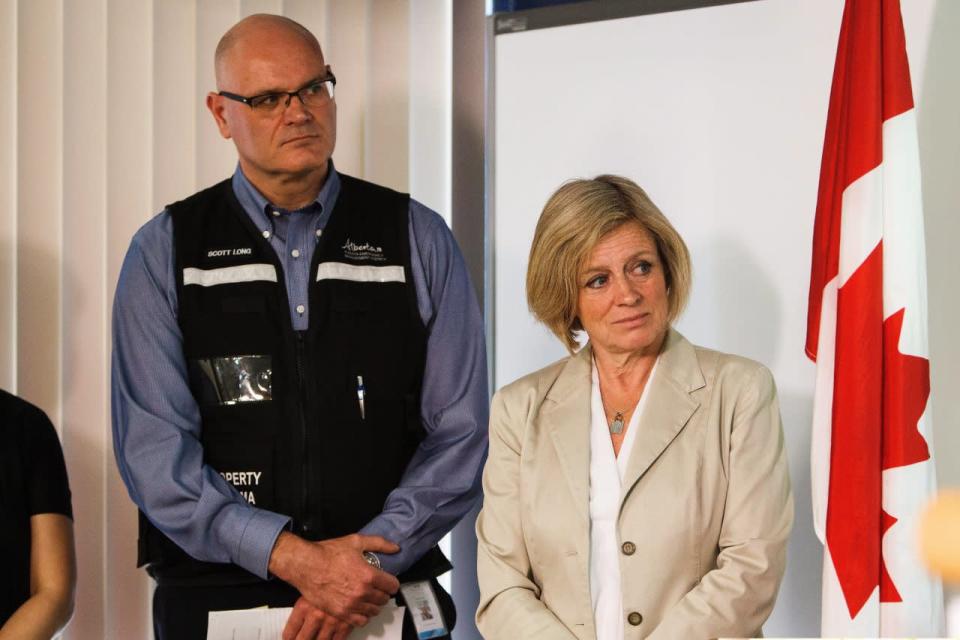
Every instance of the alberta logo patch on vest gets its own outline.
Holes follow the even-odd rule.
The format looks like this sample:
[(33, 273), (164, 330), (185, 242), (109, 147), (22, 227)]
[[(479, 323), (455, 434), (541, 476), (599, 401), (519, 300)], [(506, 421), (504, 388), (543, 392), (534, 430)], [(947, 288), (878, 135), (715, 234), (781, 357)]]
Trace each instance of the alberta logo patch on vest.
[(368, 242), (363, 242), (357, 243), (348, 238), (342, 247), (344, 253), (344, 257), (349, 260), (360, 261), (371, 261), (382, 262), (386, 261), (382, 247), (373, 245)]

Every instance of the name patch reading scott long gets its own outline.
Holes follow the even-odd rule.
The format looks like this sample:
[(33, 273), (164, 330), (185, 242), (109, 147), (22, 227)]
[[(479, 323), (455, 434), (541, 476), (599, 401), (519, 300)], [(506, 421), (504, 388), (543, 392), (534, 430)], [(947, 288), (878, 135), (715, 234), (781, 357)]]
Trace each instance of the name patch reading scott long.
[(215, 249), (207, 251), (207, 257), (218, 257), (234, 255), (252, 255), (252, 248), (246, 248), (224, 249)]
[(221, 476), (236, 487), (241, 495), (251, 504), (256, 504), (255, 492), (249, 487), (254, 487), (259, 485), (262, 472), (258, 471), (232, 471), (230, 472), (220, 472)]

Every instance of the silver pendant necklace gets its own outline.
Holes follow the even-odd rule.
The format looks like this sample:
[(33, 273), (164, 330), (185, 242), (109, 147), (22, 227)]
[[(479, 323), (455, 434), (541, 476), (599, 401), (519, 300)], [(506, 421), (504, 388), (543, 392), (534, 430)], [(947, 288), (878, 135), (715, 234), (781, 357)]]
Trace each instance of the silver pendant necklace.
[(615, 414), (613, 422), (609, 425), (609, 429), (611, 434), (619, 434), (623, 431), (624, 423), (623, 413), (618, 410)]

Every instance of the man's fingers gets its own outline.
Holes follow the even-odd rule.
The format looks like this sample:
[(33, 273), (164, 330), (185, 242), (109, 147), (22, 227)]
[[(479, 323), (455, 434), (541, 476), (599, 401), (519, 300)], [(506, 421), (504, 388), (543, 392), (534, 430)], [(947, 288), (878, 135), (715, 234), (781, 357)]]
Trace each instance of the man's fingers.
[(396, 577), (384, 571), (377, 570), (371, 582), (371, 586), (379, 590), (392, 595), (396, 593), (399, 588), (400, 584)]
[(321, 627), (325, 625), (325, 620), (330, 618), (317, 611), (315, 611), (306, 617), (303, 624), (300, 628), (299, 633), (295, 636), (295, 640), (314, 640), (320, 636)]
[(364, 616), (356, 613), (350, 613), (343, 618), (343, 621), (349, 624), (354, 627), (362, 627), (368, 622), (369, 618), (368, 616)]
[(317, 638), (321, 640), (345, 640), (353, 628), (352, 626), (329, 615), (325, 620), (322, 628)]
[(366, 595), (366, 600), (380, 607), (381, 607), (391, 600), (393, 596), (387, 592), (381, 590), (371, 586)]
[(316, 636), (316, 640), (333, 640), (337, 626), (340, 622), (331, 616), (327, 616), (323, 621), (321, 626)]
[[(350, 608), (350, 614), (358, 614), (367, 618), (375, 617), (379, 612), (380, 607), (379, 606), (366, 601), (359, 601)], [(362, 625), (354, 625), (358, 627)]]
[(391, 554), (398, 552), (401, 548), (394, 543), (379, 536), (370, 536), (357, 534), (362, 550)]
[(294, 607), (285, 625), (282, 635), (282, 640), (297, 640), (299, 632), (304, 622), (306, 608), (300, 603), (304, 599), (301, 597)]
[(352, 629), (354, 628), (344, 623), (340, 622), (337, 630), (334, 634), (332, 640), (346, 640)]

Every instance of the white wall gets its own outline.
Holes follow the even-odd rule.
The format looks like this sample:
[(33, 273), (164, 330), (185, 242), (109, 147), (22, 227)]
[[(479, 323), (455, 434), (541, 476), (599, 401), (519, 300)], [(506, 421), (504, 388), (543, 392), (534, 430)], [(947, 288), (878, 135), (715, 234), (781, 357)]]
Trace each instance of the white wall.
[[(677, 328), (695, 343), (756, 358), (772, 368), (778, 384), (798, 516), (789, 547), (788, 568), (777, 607), (764, 631), (769, 635), (818, 635), (821, 551), (811, 525), (809, 455), (814, 367), (803, 354), (812, 233), (827, 106), (843, 6), (842, 0), (765, 0), (756, 2), (591, 23), (497, 36), (495, 47), (494, 237), (495, 387), (565, 355), (560, 343), (530, 318), (525, 305), (524, 274), (535, 222), (548, 195), (566, 179), (608, 172), (625, 174), (641, 184), (681, 232), (693, 252), (694, 295)], [(960, 26), (960, 4), (952, 0), (902, 0), (920, 127), (927, 227), (935, 452), (942, 484), (960, 485), (960, 406), (954, 389), (960, 380), (960, 342), (955, 329), (960, 321), (955, 253), (960, 199), (960, 103), (956, 70), (960, 47), (953, 35)]]
[(241, 16), (260, 11), (288, 14), (316, 32), (338, 77), (339, 132), (335, 160), (340, 170), (410, 192), (449, 219), (449, 193), (451, 0), (0, 0), (0, 145), (0, 385), (43, 407), (61, 432), (72, 487), (80, 573), (76, 614), (65, 638), (149, 638), (149, 579), (135, 566), (136, 512), (115, 470), (109, 433), (109, 311), (119, 268), (133, 232), (164, 205), (230, 175), (237, 160), (231, 143), (221, 139), (202, 101), (213, 85), (213, 52), (220, 35)]

